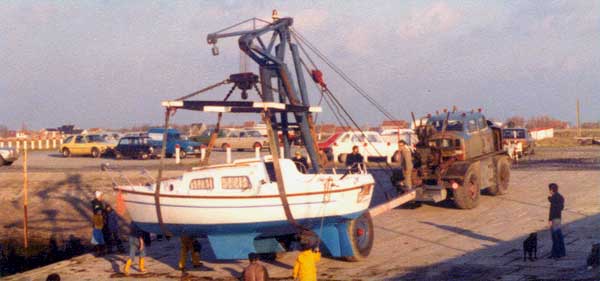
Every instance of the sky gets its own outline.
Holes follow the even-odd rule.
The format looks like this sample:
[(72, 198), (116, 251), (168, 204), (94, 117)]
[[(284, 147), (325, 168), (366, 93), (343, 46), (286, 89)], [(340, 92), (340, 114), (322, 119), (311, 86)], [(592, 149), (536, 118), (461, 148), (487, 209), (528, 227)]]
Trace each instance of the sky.
[[(220, 55), (215, 57), (206, 41), (206, 35), (243, 20), (254, 17), (269, 19), (273, 8), (283, 17), (294, 17), (294, 27), (396, 118), (408, 120), (412, 111), (419, 116), (455, 105), (466, 110), (481, 108), (488, 117), (501, 120), (514, 115), (527, 117), (547, 115), (574, 123), (576, 99), (581, 100), (583, 121), (600, 121), (600, 1), (227, 1), (0, 1), (0, 124), (15, 129), (25, 126), (35, 129), (74, 124), (82, 128), (97, 127), (121, 128), (144, 124), (160, 124), (164, 113), (159, 102), (176, 98), (222, 80), (240, 69), (240, 54), (234, 38), (219, 41)], [(324, 64), (317, 61), (329, 87), (360, 124), (378, 124), (385, 118)], [(216, 115), (194, 112), (177, 112), (174, 123), (216, 122)], [(202, 97), (208, 99), (222, 99), (229, 88), (220, 88)], [(323, 122), (336, 121), (328, 107), (317, 119)], [(228, 116), (227, 122), (241, 122), (254, 117), (248, 115)], [(310, 85), (311, 102), (318, 103), (318, 90)]]

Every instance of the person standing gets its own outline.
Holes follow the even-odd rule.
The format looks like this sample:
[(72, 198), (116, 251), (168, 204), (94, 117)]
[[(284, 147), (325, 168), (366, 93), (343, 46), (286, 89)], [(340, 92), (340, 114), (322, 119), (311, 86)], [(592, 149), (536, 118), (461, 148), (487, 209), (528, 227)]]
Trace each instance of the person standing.
[(263, 265), (259, 263), (258, 255), (255, 253), (249, 253), (248, 258), (250, 263), (243, 271), (241, 281), (268, 281), (269, 277), (267, 269)]
[(100, 191), (95, 191), (94, 196), (95, 196), (93, 200), (91, 202), (92, 206), (92, 210), (94, 214), (99, 210), (103, 212), (104, 214), (105, 208), (105, 204), (103, 200), (103, 193)]
[(144, 234), (145, 232), (132, 222), (130, 226), (129, 243), (129, 258), (126, 262), (126, 264), (123, 272), (125, 275), (129, 275), (130, 270), (132, 263), (135, 258), (137, 252), (139, 252), (139, 271), (143, 273), (146, 272), (144, 260), (146, 254), (145, 251)]
[(364, 158), (359, 152), (359, 147), (355, 144), (352, 148), (352, 153), (348, 155), (347, 155), (345, 163), (345, 164), (349, 170), (350, 168), (353, 172), (359, 170), (358, 165), (362, 164), (364, 162)]
[(404, 184), (404, 188), (408, 190), (412, 189), (412, 178), (413, 164), (412, 153), (410, 149), (406, 144), (405, 140), (400, 140), (398, 143), (400, 159), (399, 160), (404, 178), (403, 182)]
[(564, 243), (564, 238), (561, 229), (562, 211), (564, 208), (564, 199), (562, 195), (558, 192), (558, 185), (555, 183), (550, 183), (548, 187), (550, 195), (548, 199), (550, 203), (549, 218), (548, 222), (551, 232), (552, 240), (553, 244), (550, 258), (557, 259), (566, 256), (566, 251)]
[(104, 253), (104, 249), (105, 241), (104, 236), (102, 232), (104, 225), (104, 218), (101, 210), (97, 210), (94, 214), (92, 219), (93, 223), (93, 229), (92, 233), (91, 244), (94, 245), (94, 249), (96, 256), (102, 256)]
[(295, 154), (295, 155), (292, 159), (292, 160), (297, 167), (300, 172), (305, 173), (308, 171), (308, 163), (306, 157), (304, 157), (300, 151), (296, 151)]
[(119, 230), (118, 217), (110, 205), (107, 205), (105, 211), (106, 209), (106, 215), (107, 221), (106, 226), (107, 230), (106, 243), (108, 247), (108, 252), (111, 253), (113, 246), (116, 246), (119, 252), (123, 252), (124, 251), (123, 247), (122, 242), (119, 235)]
[(200, 261), (200, 256), (201, 246), (199, 242), (194, 238), (183, 234), (180, 238), (180, 257), (178, 265), (180, 270), (184, 271), (188, 256), (188, 254), (191, 254), (192, 264), (194, 268), (200, 267), (203, 265)]
[(321, 255), (318, 247), (312, 247), (305, 245), (303, 250), (298, 256), (294, 265), (293, 270), (293, 279), (299, 281), (317, 281), (317, 268), (316, 264), (320, 261)]

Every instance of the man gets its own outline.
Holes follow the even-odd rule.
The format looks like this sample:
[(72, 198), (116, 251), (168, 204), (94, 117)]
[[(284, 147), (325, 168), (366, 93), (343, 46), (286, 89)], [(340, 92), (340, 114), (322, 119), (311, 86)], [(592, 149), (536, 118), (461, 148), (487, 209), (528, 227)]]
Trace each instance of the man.
[(320, 260), (321, 254), (318, 247), (314, 246), (306, 245), (301, 246), (303, 249), (298, 256), (295, 262), (293, 269), (293, 279), (299, 281), (317, 281), (317, 264)]
[(258, 255), (255, 253), (249, 253), (248, 257), (250, 264), (246, 267), (242, 273), (242, 281), (265, 281), (269, 280), (269, 277), (267, 269), (259, 263), (258, 259)]
[(561, 213), (564, 208), (564, 199), (562, 195), (558, 191), (558, 185), (555, 183), (550, 183), (548, 187), (550, 195), (548, 199), (550, 203), (549, 217), (549, 221), (548, 221), (551, 232), (553, 245), (550, 258), (557, 259), (565, 256), (566, 252), (564, 242), (564, 238), (561, 229), (561, 220), (562, 218)]
[(188, 254), (191, 254), (192, 264), (194, 268), (200, 267), (203, 265), (200, 261), (200, 255), (201, 247), (200, 243), (190, 236), (182, 235), (180, 238), (181, 252), (180, 250), (179, 268), (181, 271), (185, 271), (185, 266), (188, 258)]
[(105, 211), (106, 209), (106, 215), (107, 221), (106, 225), (108, 234), (106, 238), (106, 243), (108, 247), (108, 253), (111, 253), (113, 246), (116, 246), (119, 252), (124, 252), (124, 248), (122, 242), (120, 238), (119, 231), (118, 217), (110, 205), (107, 205)]
[(300, 172), (305, 173), (308, 171), (308, 163), (306, 158), (301, 155), (303, 154), (299, 151), (297, 151), (296, 150), (295, 155), (292, 159), (295, 164)]
[(359, 147), (356, 145), (352, 147), (352, 153), (348, 155), (347, 155), (345, 163), (348, 169), (352, 169), (354, 171), (358, 171), (358, 164), (362, 164), (364, 162), (364, 158), (359, 152)]
[(398, 144), (399, 152), (400, 159), (399, 160), (404, 178), (403, 182), (404, 184), (404, 188), (408, 190), (412, 189), (412, 179), (411, 179), (413, 168), (412, 152), (411, 151), (406, 144), (405, 140), (399, 140)]

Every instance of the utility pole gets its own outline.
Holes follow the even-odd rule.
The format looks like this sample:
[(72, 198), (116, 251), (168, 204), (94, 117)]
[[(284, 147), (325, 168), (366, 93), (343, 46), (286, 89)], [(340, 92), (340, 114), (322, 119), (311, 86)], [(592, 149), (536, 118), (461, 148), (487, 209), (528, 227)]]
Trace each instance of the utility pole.
[(24, 220), (24, 231), (23, 235), (24, 241), (24, 248), (28, 250), (28, 182), (27, 159), (27, 147), (25, 144), (23, 149), (24, 153), (23, 158), (23, 174), (24, 178), (23, 187), (23, 200)]
[(581, 137), (581, 129), (580, 112), (580, 103), (579, 99), (577, 99), (576, 110), (576, 114), (577, 114), (576, 118), (577, 126), (577, 137)]

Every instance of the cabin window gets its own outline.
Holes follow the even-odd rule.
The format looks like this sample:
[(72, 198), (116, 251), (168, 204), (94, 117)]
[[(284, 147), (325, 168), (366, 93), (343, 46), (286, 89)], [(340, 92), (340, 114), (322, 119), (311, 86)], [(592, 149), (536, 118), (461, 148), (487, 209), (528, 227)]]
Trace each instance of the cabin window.
[(246, 176), (226, 176), (221, 178), (221, 181), (222, 189), (247, 189), (251, 188), (251, 184), (249, 178)]
[(190, 183), (190, 190), (209, 190), (213, 189), (214, 185), (213, 182), (213, 178), (209, 178), (211, 177), (207, 178), (193, 179)]

